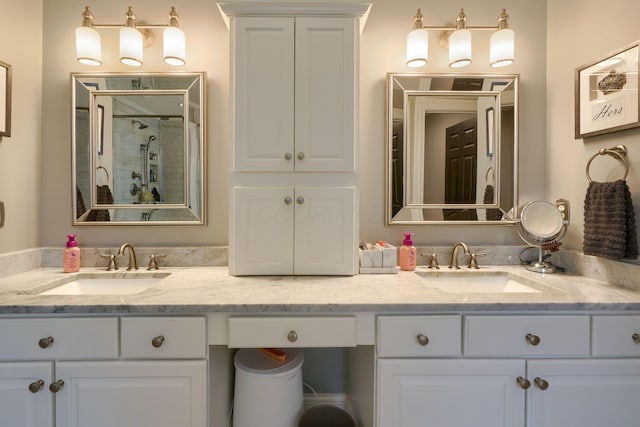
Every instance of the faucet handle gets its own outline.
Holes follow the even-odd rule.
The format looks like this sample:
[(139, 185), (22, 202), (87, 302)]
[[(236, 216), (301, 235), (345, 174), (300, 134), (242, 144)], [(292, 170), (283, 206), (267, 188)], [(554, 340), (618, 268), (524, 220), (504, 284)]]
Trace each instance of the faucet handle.
[(437, 258), (437, 254), (435, 253), (428, 254), (426, 253), (421, 253), (421, 255), (429, 258), (428, 267), (430, 269), (440, 269)]
[(109, 253), (107, 254), (101, 254), (99, 255), (103, 258), (107, 258), (109, 259), (107, 269), (106, 268), (107, 271), (118, 270), (118, 266), (116, 260), (116, 255), (114, 254)]
[(469, 268), (479, 269), (478, 260), (477, 262), (477, 257), (481, 256), (485, 256), (488, 254), (484, 253), (480, 253), (476, 254), (477, 253), (471, 253), (470, 256), (468, 267)]
[(159, 268), (157, 263), (157, 259), (159, 258), (163, 258), (167, 255), (163, 254), (151, 254), (149, 258), (149, 264), (147, 268), (147, 270), (158, 270)]

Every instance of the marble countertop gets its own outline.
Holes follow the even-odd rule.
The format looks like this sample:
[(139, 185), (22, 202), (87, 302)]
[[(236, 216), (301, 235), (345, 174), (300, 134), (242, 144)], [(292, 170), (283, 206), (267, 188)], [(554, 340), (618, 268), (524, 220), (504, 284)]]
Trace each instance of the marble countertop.
[[(568, 273), (542, 275), (527, 271), (521, 266), (485, 266), (478, 270), (429, 270), (421, 266), (414, 272), (401, 271), (397, 274), (361, 275), (351, 277), (335, 276), (261, 276), (237, 277), (229, 276), (227, 267), (193, 267), (162, 269), (157, 273), (172, 273), (138, 295), (39, 295), (37, 294), (68, 278), (92, 275), (107, 277), (132, 274), (123, 270), (108, 273), (103, 269), (84, 268), (80, 273), (65, 274), (58, 268), (40, 268), (0, 279), (0, 314), (60, 313), (81, 314), (106, 313), (162, 313), (187, 314), (220, 312), (229, 313), (298, 313), (303, 314), (326, 313), (381, 312), (460, 312), (483, 311), (625, 311), (640, 310), (640, 292), (634, 291), (582, 276)], [(498, 273), (541, 291), (536, 293), (481, 293), (471, 292), (453, 293), (443, 285), (437, 285), (439, 277), (458, 275), (478, 277)], [(147, 270), (139, 270), (138, 274), (148, 274)]]

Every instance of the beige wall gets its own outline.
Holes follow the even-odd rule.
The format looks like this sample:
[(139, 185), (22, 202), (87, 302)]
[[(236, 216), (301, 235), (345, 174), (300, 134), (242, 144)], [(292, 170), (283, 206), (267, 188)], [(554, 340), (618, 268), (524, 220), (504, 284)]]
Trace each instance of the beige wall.
[(42, 0), (22, 0), (17, 2), (9, 1), (2, 2), (3, 23), (0, 27), (0, 60), (12, 65), (13, 76), (12, 93), (12, 110), (11, 137), (0, 137), (0, 201), (5, 202), (6, 220), (4, 228), (0, 229), (0, 254), (39, 246), (39, 218), (46, 213), (41, 210), (39, 201), (41, 173), (41, 158), (40, 149), (41, 131), (42, 67)]
[[(139, 245), (208, 245), (227, 244), (227, 186), (229, 138), (228, 87), (229, 35), (215, 4), (209, 0), (175, 1), (188, 42), (188, 70), (207, 71), (209, 79), (208, 115), (209, 137), (209, 166), (208, 170), (209, 224), (206, 228), (71, 227), (69, 99), (69, 72), (94, 70), (75, 62), (73, 30), (79, 23), (83, 4), (70, 0), (44, 1), (45, 19), (44, 87), (43, 156), (42, 226), (41, 245), (62, 245), (66, 232), (77, 232), (82, 245), (115, 245), (127, 240)], [(462, 239), (471, 244), (489, 243), (500, 244), (518, 243), (513, 229), (487, 226), (407, 227), (385, 228), (383, 211), (384, 195), (384, 81), (386, 72), (408, 72), (404, 65), (404, 44), (416, 8), (422, 7), (429, 25), (440, 25), (453, 22), (459, 10), (448, 2), (426, 3), (422, 1), (375, 0), (361, 41), (360, 126), (360, 209), (361, 237), (370, 240), (384, 239), (398, 244), (403, 232), (413, 231), (418, 244), (437, 244)], [(521, 165), (522, 177), (521, 191), (525, 197), (542, 197), (544, 192), (545, 69), (546, 6), (544, 2), (517, 0), (506, 3), (512, 24), (517, 33), (517, 64), (500, 71), (507, 73), (520, 73), (522, 78), (521, 133), (522, 155), (528, 160)], [(505, 1), (485, 0), (465, 5), (470, 25), (493, 25)], [(129, 2), (100, 0), (91, 4), (97, 22), (120, 22)], [(98, 71), (134, 71), (116, 63), (116, 35), (103, 30), (104, 65)], [(152, 22), (164, 22), (167, 11), (154, 0), (138, 0), (134, 6), (139, 18)], [(474, 53), (477, 61), (464, 72), (489, 72), (487, 56), (489, 33), (477, 32)], [(420, 72), (448, 72), (446, 52), (433, 42), (431, 48), (433, 61)], [(160, 42), (144, 52), (148, 59), (141, 71), (168, 71), (172, 69), (160, 62)]]
[[(600, 149), (625, 143), (629, 150), (630, 170), (627, 180), (632, 193), (637, 221), (640, 214), (640, 130), (636, 129), (585, 139), (574, 139), (574, 71), (576, 67), (593, 62), (611, 52), (640, 38), (637, 24), (632, 17), (640, 16), (640, 2), (633, 0), (610, 0), (604, 7), (602, 2), (594, 0), (550, 0), (548, 8), (548, 65), (547, 98), (548, 142), (547, 163), (548, 167), (547, 192), (550, 201), (563, 196), (571, 201), (572, 221), (565, 243), (567, 247), (582, 250), (584, 201), (587, 185), (585, 166), (591, 156)], [(622, 177), (623, 172), (616, 161), (611, 158), (599, 158), (592, 163), (591, 174), (595, 180), (610, 180)]]

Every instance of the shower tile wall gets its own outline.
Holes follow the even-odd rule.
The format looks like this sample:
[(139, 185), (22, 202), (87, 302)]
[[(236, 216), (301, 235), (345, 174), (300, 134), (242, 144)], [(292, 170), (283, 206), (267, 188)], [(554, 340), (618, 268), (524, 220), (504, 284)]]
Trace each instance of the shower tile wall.
[(184, 157), (185, 153), (184, 142), (184, 122), (181, 120), (162, 120), (161, 123), (162, 158), (160, 175), (162, 184), (162, 190), (161, 194), (165, 203), (185, 204), (184, 183), (184, 176), (185, 172), (184, 167), (185, 161)]

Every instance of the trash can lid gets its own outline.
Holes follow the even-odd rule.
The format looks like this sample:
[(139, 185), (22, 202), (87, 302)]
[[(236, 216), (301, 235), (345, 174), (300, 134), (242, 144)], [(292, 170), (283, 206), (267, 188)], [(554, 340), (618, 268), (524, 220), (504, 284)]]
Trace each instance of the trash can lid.
[(248, 348), (238, 350), (235, 355), (234, 360), (235, 368), (243, 371), (261, 374), (276, 374), (290, 371), (296, 368), (304, 362), (303, 350), (290, 348), (286, 349), (279, 349), (287, 354), (286, 360), (281, 362), (257, 349)]

